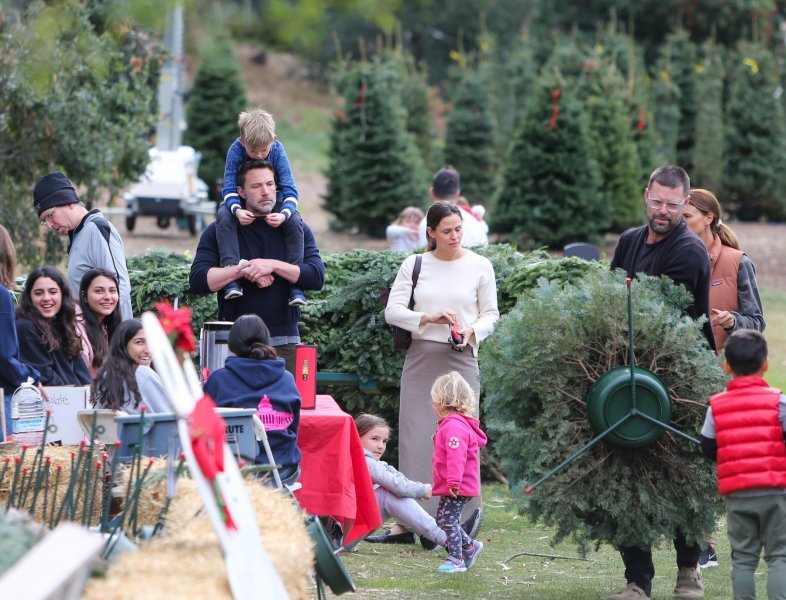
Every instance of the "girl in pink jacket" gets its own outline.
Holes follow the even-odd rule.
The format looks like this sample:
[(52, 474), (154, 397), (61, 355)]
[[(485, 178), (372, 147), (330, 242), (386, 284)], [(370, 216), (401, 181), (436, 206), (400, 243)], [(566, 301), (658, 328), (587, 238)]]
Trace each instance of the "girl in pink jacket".
[(479, 425), (479, 421), (471, 416), (476, 400), (472, 388), (458, 372), (453, 371), (436, 379), (431, 389), (432, 405), (439, 422), (434, 438), (433, 469), (433, 496), (441, 496), (435, 522), (446, 532), (449, 557), (437, 570), (448, 573), (463, 572), (474, 565), (483, 548), (483, 544), (469, 537), (460, 526), (460, 516), (470, 497), (480, 495), (479, 464), (479, 448), (486, 445), (487, 439)]

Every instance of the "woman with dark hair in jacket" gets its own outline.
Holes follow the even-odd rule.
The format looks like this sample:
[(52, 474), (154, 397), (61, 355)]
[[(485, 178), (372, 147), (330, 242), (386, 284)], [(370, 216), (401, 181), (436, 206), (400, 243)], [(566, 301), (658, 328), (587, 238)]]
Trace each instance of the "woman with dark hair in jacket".
[(122, 320), (119, 304), (118, 282), (114, 274), (102, 269), (89, 269), (81, 279), (77, 311), (77, 326), (82, 339), (82, 356), (92, 377), (96, 376), (98, 370), (106, 360), (109, 349), (109, 341)]
[(92, 389), (91, 404), (97, 408), (120, 410), (130, 414), (139, 414), (141, 405), (145, 405), (147, 414), (172, 412), (164, 386), (157, 373), (151, 368), (152, 358), (147, 345), (146, 337), (141, 321), (134, 319), (128, 319), (120, 324), (112, 337), (107, 358), (97, 375)]
[[(211, 396), (219, 407), (257, 409), (264, 426), (275, 462), (283, 466), (278, 470), (283, 483), (288, 484), (297, 480), (301, 455), (297, 442), (301, 399), (293, 377), (285, 368), (285, 362), (271, 345), (269, 331), (263, 320), (258, 315), (248, 314), (237, 319), (230, 330), (228, 338), (229, 349), (236, 355), (226, 358), (225, 367), (211, 373), (204, 387), (205, 392)], [(269, 462), (261, 444), (255, 464), (265, 464)]]
[(16, 330), (19, 342), (20, 359), (37, 370), (41, 376), (41, 383), (46, 386), (91, 384), (92, 379), (81, 356), (82, 347), (76, 324), (74, 301), (64, 276), (57, 268), (45, 266), (33, 270), (27, 278), (16, 312)]

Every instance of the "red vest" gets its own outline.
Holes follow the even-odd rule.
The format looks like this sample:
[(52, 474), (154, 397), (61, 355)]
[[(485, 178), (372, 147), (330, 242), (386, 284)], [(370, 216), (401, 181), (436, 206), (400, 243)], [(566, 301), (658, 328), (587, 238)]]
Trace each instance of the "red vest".
[(715, 424), (718, 449), (717, 464), (719, 493), (723, 495), (752, 488), (786, 488), (786, 446), (779, 417), (780, 390), (770, 388), (765, 380), (757, 376), (746, 376), (736, 378), (729, 382), (726, 391), (711, 397), (710, 403)]

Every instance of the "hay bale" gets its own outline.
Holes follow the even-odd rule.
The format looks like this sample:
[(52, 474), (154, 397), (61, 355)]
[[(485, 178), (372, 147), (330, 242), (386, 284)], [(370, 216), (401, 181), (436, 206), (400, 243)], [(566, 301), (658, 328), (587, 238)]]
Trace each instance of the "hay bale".
[[(141, 547), (139, 552), (122, 555), (111, 565), (105, 578), (90, 580), (83, 597), (89, 599), (183, 598), (190, 600), (195, 597), (232, 598), (219, 545), (206, 514), (201, 509), (202, 503), (193, 480), (180, 478), (176, 495), (167, 515), (165, 532)], [(306, 531), (303, 516), (293, 499), (254, 480), (247, 480), (246, 485), (256, 516), (263, 545), (291, 598), (308, 598), (308, 583), (314, 557), (311, 541)], [(159, 512), (153, 508), (165, 495), (165, 480), (152, 483), (140, 497), (140, 521), (153, 524)], [(143, 513), (154, 518), (150, 521), (141, 517)]]
[[(44, 460), (48, 457), (51, 464), (48, 480), (43, 477), (43, 467), (32, 470), (38, 448), (28, 448), (22, 461), (16, 487), (14, 506), (21, 510), (30, 512), (33, 499), (37, 473), (41, 472), (41, 484), (33, 516), (35, 520), (48, 525), (53, 501), (55, 501), (55, 519), (65, 496), (72, 476), (77, 476), (72, 471), (72, 452), (75, 456), (74, 465), (81, 447), (71, 446), (46, 446), (44, 453)], [(0, 458), (0, 472), (2, 472), (6, 457), (10, 458), (9, 467), (0, 483), (0, 505), (7, 502), (14, 481), (15, 459), (21, 458), (22, 448), (6, 446)], [(94, 525), (99, 522), (102, 508), (102, 477), (95, 478), (95, 464), (101, 457), (101, 453), (94, 450), (90, 467), (90, 486), (93, 498), (93, 514), (89, 524)], [(85, 498), (84, 486), (79, 502), (75, 508), (74, 521), (81, 522), (83, 516), (89, 509), (89, 500)], [(43, 514), (44, 495), (47, 497), (47, 515)], [(22, 468), (29, 469), (23, 486)], [(56, 470), (58, 466), (62, 469), (58, 480), (56, 476)], [(21, 506), (17, 503), (20, 499), (20, 493), (25, 497)], [(85, 447), (85, 459), (89, 456)]]
[[(166, 501), (167, 459), (163, 458), (148, 459), (146, 456), (143, 460), (142, 469), (146, 468), (148, 460), (152, 461), (152, 465), (142, 485), (137, 508), (137, 520), (138, 526), (148, 525), (155, 526)], [(115, 479), (115, 486), (125, 492), (127, 488), (130, 471), (130, 464), (122, 464), (117, 472)], [(180, 485), (181, 479), (177, 484)]]

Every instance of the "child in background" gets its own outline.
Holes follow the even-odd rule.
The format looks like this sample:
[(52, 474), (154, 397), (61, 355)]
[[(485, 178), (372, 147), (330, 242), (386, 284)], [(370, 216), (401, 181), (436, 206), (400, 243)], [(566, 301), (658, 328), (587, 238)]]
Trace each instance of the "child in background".
[(476, 204), (471, 207), (471, 212), (477, 219), (480, 223), (483, 231), (487, 236), (489, 232), (489, 226), (485, 219), (486, 210), (484, 206), (480, 204)]
[(386, 230), (386, 236), (392, 250), (411, 252), (420, 248), (419, 233), (419, 227), (420, 223), (424, 217), (423, 211), (419, 208), (411, 206), (402, 210), (395, 222), (388, 226)]
[(412, 531), (432, 541), (436, 546), (444, 547), (446, 543), (446, 534), (437, 524), (434, 518), (426, 512), (416, 500), (421, 498), (426, 499), (431, 498), (432, 488), (431, 484), (418, 482), (410, 480), (393, 467), (380, 459), (386, 448), (390, 432), (387, 422), (381, 417), (364, 413), (355, 418), (355, 422), (365, 455), (383, 522), (392, 517)]
[(436, 516), (437, 523), (447, 534), (448, 559), (439, 567), (437, 571), (449, 573), (463, 572), (474, 565), (483, 548), (483, 544), (473, 539), (462, 530), (459, 523), (461, 514), (469, 499), (480, 494), (479, 467), (479, 448), (486, 445), (487, 437), (480, 428), (479, 421), (472, 417), (474, 406), (476, 400), (472, 388), (458, 372), (453, 371), (436, 379), (431, 389), (432, 407), (439, 420), (434, 439), (433, 468), (433, 494), (441, 497)]
[[(227, 153), (223, 183), (222, 196), (224, 203), (219, 209), (216, 216), (216, 226), (221, 268), (241, 264), (236, 224), (248, 225), (255, 221), (254, 214), (245, 208), (237, 192), (236, 177), (239, 166), (248, 159), (264, 159), (272, 165), (277, 189), (276, 205), (273, 212), (265, 217), (267, 224), (275, 228), (283, 226), (286, 249), (286, 260), (291, 264), (303, 263), (303, 223), (298, 211), (298, 194), (288, 158), (283, 146), (277, 139), (273, 117), (261, 108), (241, 112), (238, 119), (240, 135), (233, 143)], [(242, 297), (243, 293), (240, 283), (235, 281), (225, 287), (225, 300)], [(289, 306), (302, 306), (307, 303), (301, 289), (291, 287)]]
[(701, 434), (701, 447), (705, 456), (717, 462), (719, 492), (725, 497), (728, 536), (732, 553), (732, 585), (735, 599), (755, 598), (755, 573), (762, 547), (768, 567), (767, 591), (769, 599), (786, 598), (786, 455), (784, 436), (786, 429), (786, 397), (779, 390), (770, 387), (762, 377), (768, 366), (766, 340), (757, 330), (741, 329), (731, 334), (724, 345), (725, 362), (722, 367), (734, 378), (727, 384), (726, 391), (712, 396)]

